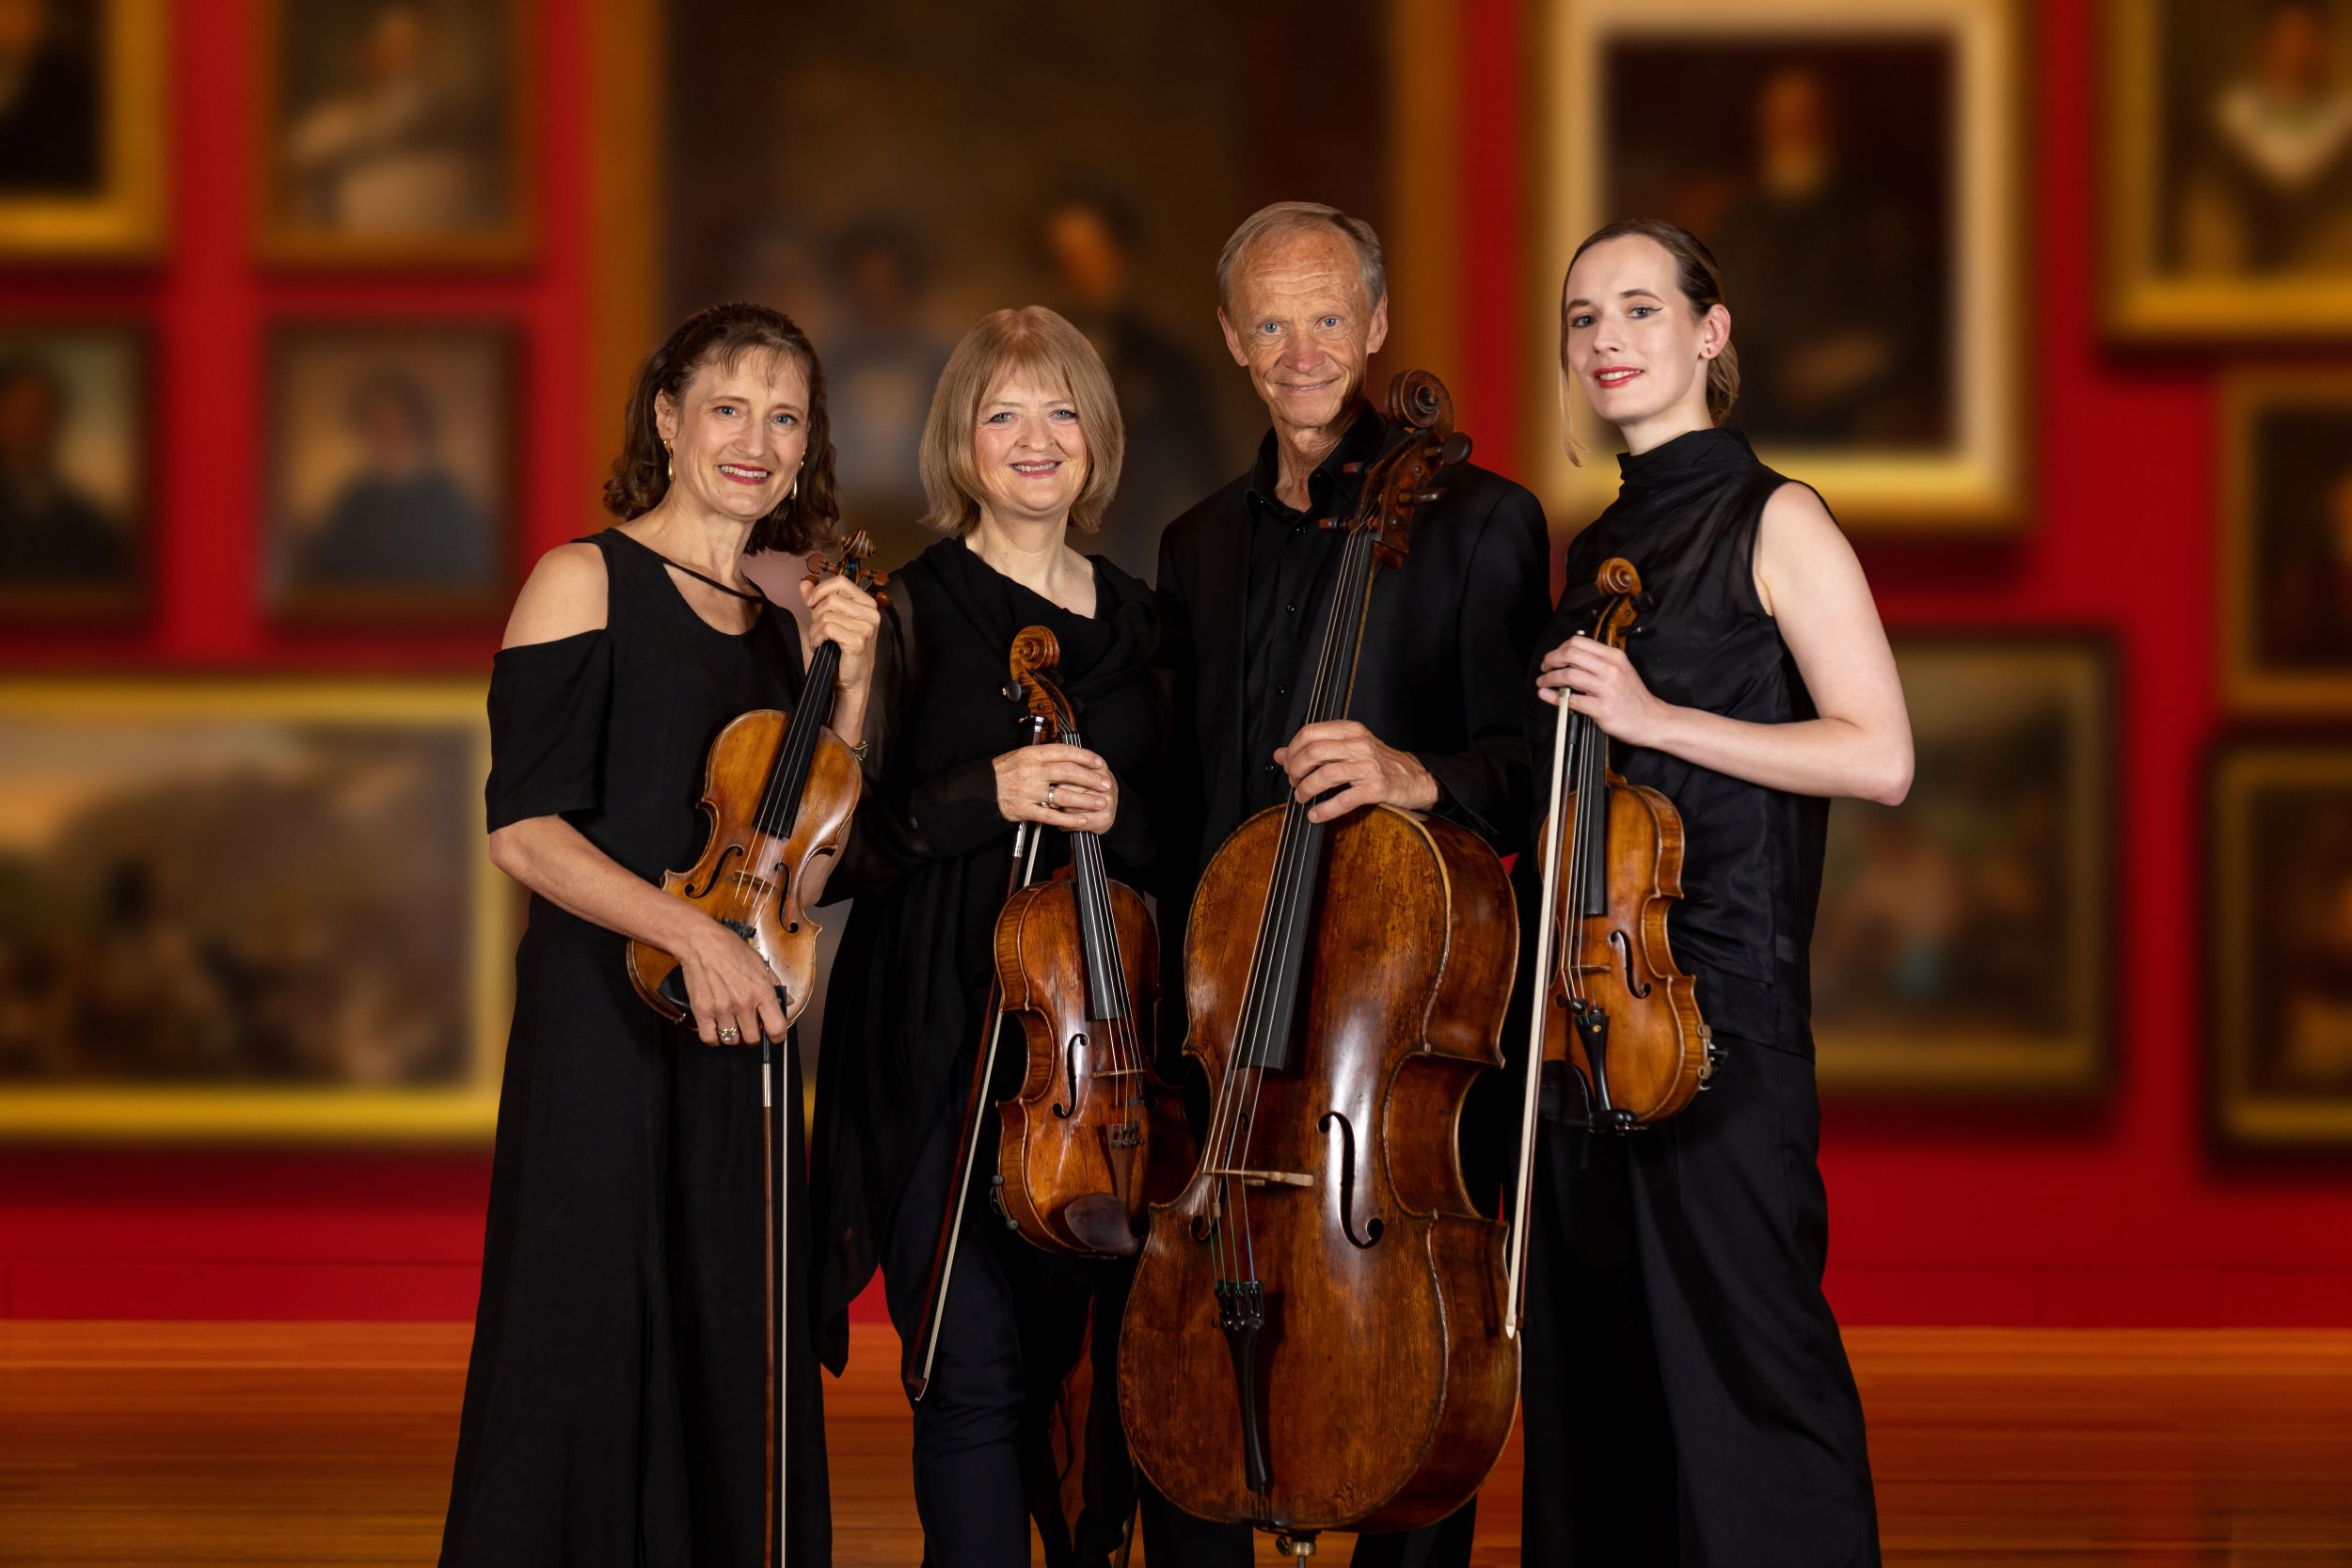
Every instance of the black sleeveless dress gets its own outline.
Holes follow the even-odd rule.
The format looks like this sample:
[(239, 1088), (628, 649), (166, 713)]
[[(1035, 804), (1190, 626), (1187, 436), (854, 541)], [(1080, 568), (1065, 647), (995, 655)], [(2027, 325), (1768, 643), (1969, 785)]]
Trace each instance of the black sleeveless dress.
[[(1872, 1568), (1880, 1559), (1863, 1412), (1834, 1316), (1821, 1291), (1828, 1227), (1809, 1018), (1808, 958), (1829, 802), (1754, 785), (1654, 751), (1615, 745), (1613, 759), (1628, 780), (1658, 788), (1678, 808), (1685, 830), (1684, 897), (1670, 915), (1670, 943), (1725, 1055), (1712, 1085), (1677, 1117), (1629, 1137), (1547, 1126), (1537, 1148), (1523, 1372), (1523, 1560), (1530, 1564), (1804, 1564), (1808, 1568)], [(1546, 651), (1594, 623), (1594, 574), (1613, 555), (1631, 561), (1651, 598), (1628, 656), (1652, 692), (1664, 701), (1760, 724), (1804, 721), (1815, 711), (1794, 660), (1755, 591), (1752, 566), (1764, 507), (1786, 480), (1759, 463), (1738, 430), (1713, 427), (1622, 459), (1620, 498), (1571, 545), (1564, 598), (1539, 646)], [(1557, 710), (1534, 700), (1530, 683), (1529, 747), (1548, 768)], [(1548, 1082), (1545, 1105), (1553, 1114), (1581, 1108)]]
[[(756, 1561), (762, 1531), (763, 1270), (758, 1051), (709, 1049), (636, 997), (624, 968), (625, 939), (533, 895), (516, 958), (516, 1007), (501, 1090), (481, 1292), (442, 1553), (442, 1568), (682, 1568)], [(792, 706), (803, 678), (799, 641), (787, 617), (771, 609), (740, 637), (713, 628), (685, 601), (659, 555), (616, 529), (596, 535), (610, 584), (605, 628), (498, 654), (489, 696), (494, 766), (486, 787), (488, 828), (559, 815), (619, 864), (650, 881), (694, 860), (707, 831), (697, 807), (708, 746), (723, 724), (747, 709)], [(795, 1568), (831, 1560), (820, 1391), (804, 1310), (793, 1311), (786, 1501)], [(800, 1116), (788, 1115), (790, 1302), (803, 1303), (807, 1200)], [(787, 1106), (800, 1105), (798, 1063), (788, 1051)]]

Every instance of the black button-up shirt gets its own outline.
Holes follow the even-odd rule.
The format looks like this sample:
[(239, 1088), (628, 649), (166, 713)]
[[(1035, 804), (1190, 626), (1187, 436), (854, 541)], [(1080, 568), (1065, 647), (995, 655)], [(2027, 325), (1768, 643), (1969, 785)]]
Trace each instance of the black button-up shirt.
[(1279, 469), (1277, 436), (1268, 431), (1244, 497), (1249, 516), (1249, 553), (1245, 612), (1254, 631), (1244, 663), (1243, 721), (1246, 753), (1257, 759), (1246, 787), (1247, 807), (1253, 812), (1286, 799), (1288, 787), (1283, 769), (1270, 759), (1305, 721), (1310, 687), (1327, 622), (1345, 533), (1317, 527), (1322, 518), (1348, 519), (1361, 492), (1361, 477), (1340, 472), (1349, 463), (1368, 463), (1377, 455), (1387, 432), (1386, 420), (1367, 406), (1309, 478), (1309, 505), (1303, 512), (1287, 507), (1276, 495)]

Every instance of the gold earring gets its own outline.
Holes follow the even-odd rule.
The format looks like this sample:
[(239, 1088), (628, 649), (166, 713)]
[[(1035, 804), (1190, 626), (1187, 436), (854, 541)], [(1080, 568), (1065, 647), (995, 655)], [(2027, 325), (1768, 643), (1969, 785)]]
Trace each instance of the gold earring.
[(665, 482), (675, 483), (675, 465), (673, 450), (670, 442), (664, 439), (663, 444), (665, 454)]
[(799, 471), (797, 467), (791, 484), (787, 491), (787, 500), (791, 500), (797, 497)]

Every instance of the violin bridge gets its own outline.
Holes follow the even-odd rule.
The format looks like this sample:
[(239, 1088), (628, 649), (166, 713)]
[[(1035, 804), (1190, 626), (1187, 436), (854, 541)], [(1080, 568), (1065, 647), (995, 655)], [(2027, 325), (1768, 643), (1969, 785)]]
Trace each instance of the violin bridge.
[(1311, 1188), (1315, 1185), (1315, 1177), (1311, 1173), (1287, 1172), (1239, 1168), (1216, 1167), (1203, 1170), (1207, 1176), (1240, 1180), (1245, 1186), (1257, 1187), (1275, 1185), (1302, 1188)]

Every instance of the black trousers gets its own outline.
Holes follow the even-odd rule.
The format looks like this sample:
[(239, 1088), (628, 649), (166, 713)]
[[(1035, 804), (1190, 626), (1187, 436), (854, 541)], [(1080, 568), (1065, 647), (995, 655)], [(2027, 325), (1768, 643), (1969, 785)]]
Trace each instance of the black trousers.
[[(1028, 1568), (1033, 1518), (1051, 1568), (1105, 1564), (1123, 1540), (1136, 1502), (1115, 1398), (1116, 1327), (1124, 1300), (1129, 1266), (1050, 1256), (1011, 1235), (986, 1200), (993, 1148), (980, 1155), (926, 1398), (913, 1403), (913, 1481), (926, 1544), (925, 1562), (935, 1568)], [(919, 1156), (882, 1256), (887, 1307), (903, 1340), (914, 1333), (954, 1158), (955, 1120), (943, 1112)], [(1065, 1524), (1051, 1438), (1063, 1380), (1085, 1352), (1090, 1322), (1093, 1391), (1084, 1435), (1087, 1497), (1074, 1528)]]
[(1874, 1568), (1880, 1559), (1863, 1411), (1836, 1323), (1820, 1288), (1827, 1245), (1826, 1196), (1818, 1167), (1819, 1106), (1810, 1057), (1720, 1036), (1725, 1058), (1717, 1082), (1677, 1118), (1629, 1136), (1587, 1134), (1547, 1121), (1538, 1146), (1522, 1382), (1525, 1464), (1523, 1562), (1600, 1568)]

